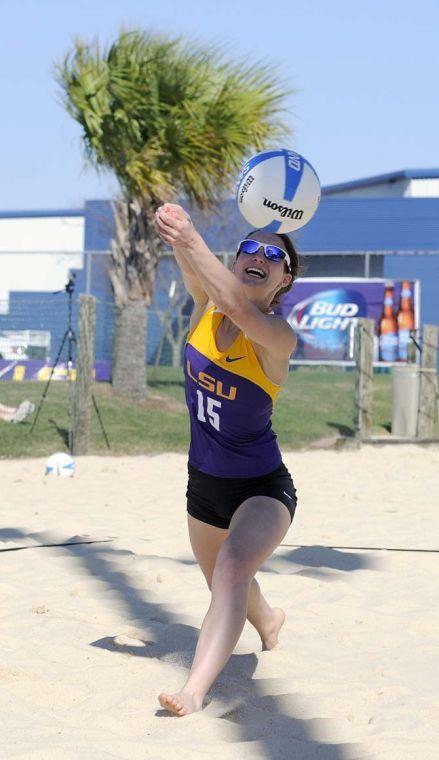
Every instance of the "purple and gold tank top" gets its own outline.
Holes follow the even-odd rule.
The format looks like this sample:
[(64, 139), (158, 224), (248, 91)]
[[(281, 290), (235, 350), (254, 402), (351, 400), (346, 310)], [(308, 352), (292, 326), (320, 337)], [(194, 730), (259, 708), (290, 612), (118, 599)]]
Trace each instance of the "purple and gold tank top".
[(276, 437), (271, 426), (271, 417), (274, 403), (280, 388), (266, 376), (255, 353), (252, 342), (241, 331), (232, 345), (224, 352), (218, 350), (215, 339), (216, 331), (224, 315), (213, 306), (206, 311), (196, 327), (189, 333), (184, 353), (184, 363), (186, 398), (190, 416), (191, 438), (189, 453), (189, 463), (203, 472), (214, 476), (235, 478), (261, 476), (274, 470), (281, 464), (281, 456)]

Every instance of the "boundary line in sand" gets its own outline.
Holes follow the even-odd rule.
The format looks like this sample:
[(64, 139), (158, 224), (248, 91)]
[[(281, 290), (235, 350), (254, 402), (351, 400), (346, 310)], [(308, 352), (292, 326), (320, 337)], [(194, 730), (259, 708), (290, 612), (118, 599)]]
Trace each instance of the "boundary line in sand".
[(280, 547), (305, 548), (323, 548), (334, 549), (357, 550), (385, 551), (402, 552), (409, 552), (432, 553), (439, 553), (439, 549), (424, 549), (402, 548), (380, 547), (368, 547), (346, 546), (329, 546), (320, 544), (308, 545), (282, 544), (281, 542)]
[(0, 549), (0, 553), (3, 552), (7, 552), (21, 550), (40, 548), (46, 548), (62, 546), (67, 546), (84, 544), (88, 544), (108, 542), (111, 542), (115, 539), (103, 539), (99, 540), (83, 541), (72, 542), (68, 542), (48, 544), (37, 544), (30, 546), (22, 546)]
[[(352, 550), (379, 551), (403, 552), (420, 553), (439, 553), (439, 549), (424, 549), (404, 548), (382, 547), (337, 546), (331, 546), (320, 544), (307, 545), (289, 544), (282, 543), (278, 546), (289, 548), (317, 548), (338, 549), (351, 551)], [(0, 549), (0, 553), (14, 551), (41, 548), (48, 548), (61, 546), (65, 546), (100, 543), (111, 542), (118, 537), (115, 537), (110, 539), (106, 539), (87, 541), (56, 543), (52, 544), (42, 544), (30, 546), (23, 546)]]

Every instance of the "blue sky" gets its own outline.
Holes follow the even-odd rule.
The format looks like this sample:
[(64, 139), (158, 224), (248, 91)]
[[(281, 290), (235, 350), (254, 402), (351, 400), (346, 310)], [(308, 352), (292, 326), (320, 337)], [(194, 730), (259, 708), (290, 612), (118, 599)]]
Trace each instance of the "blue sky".
[(110, 197), (116, 186), (112, 176), (99, 177), (91, 168), (85, 170), (79, 128), (60, 106), (52, 67), (68, 50), (75, 35), (110, 41), (123, 26), (156, 30), (173, 36), (181, 33), (199, 41), (226, 43), (231, 56), (272, 62), (287, 81), (299, 91), (289, 99), (291, 125), (294, 133), (289, 145), (305, 155), (316, 168), (323, 185), (404, 168), (439, 166), (439, 100), (437, 96), (439, 0), (362, 0), (315, 0), (309, 3), (304, 0), (203, 0), (158, 0), (1, 0), (0, 55), (1, 118), (0, 123), (0, 210), (81, 207), (86, 199)]

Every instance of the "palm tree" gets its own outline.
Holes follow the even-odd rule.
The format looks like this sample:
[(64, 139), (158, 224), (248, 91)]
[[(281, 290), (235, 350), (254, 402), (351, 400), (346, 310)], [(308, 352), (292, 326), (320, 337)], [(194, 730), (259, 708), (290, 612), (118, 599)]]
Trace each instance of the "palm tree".
[(143, 398), (147, 393), (145, 366), (147, 311), (152, 299), (157, 265), (163, 248), (153, 229), (153, 214), (162, 201), (182, 198), (201, 207), (210, 207), (219, 202), (225, 190), (230, 190), (238, 169), (249, 153), (263, 149), (289, 132), (280, 117), (287, 91), (272, 67), (258, 63), (227, 62), (219, 50), (139, 31), (121, 33), (112, 45), (102, 50), (97, 40), (89, 44), (78, 40), (55, 70), (66, 110), (81, 126), (86, 158), (98, 170), (112, 170), (120, 184), (121, 197), (114, 205), (116, 232), (112, 245), (110, 276), (114, 292), (116, 311), (112, 383), (116, 389)]

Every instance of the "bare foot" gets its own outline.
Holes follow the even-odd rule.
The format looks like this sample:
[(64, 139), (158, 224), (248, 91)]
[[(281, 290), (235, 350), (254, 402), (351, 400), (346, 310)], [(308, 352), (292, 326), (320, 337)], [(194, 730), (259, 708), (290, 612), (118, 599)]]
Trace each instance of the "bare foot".
[(278, 644), (278, 635), (281, 628), (284, 623), (286, 615), (283, 609), (279, 608), (273, 608), (273, 619), (272, 626), (268, 632), (262, 638), (262, 647), (263, 651), (274, 649)]
[(182, 690), (175, 694), (161, 693), (158, 698), (159, 702), (162, 707), (178, 716), (183, 716), (201, 710), (203, 700), (195, 695), (193, 695)]

